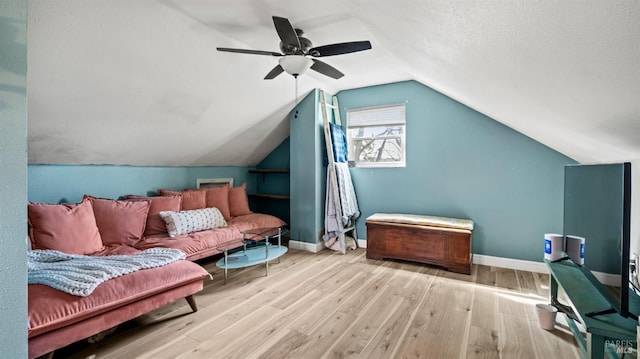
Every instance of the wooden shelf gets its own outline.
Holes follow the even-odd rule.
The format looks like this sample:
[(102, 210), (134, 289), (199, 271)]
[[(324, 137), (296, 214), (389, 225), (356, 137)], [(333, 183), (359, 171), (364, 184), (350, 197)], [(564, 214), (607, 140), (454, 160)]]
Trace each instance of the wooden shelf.
[[(269, 174), (289, 174), (291, 170), (284, 168), (261, 168), (257, 169), (251, 169), (247, 172), (255, 174), (262, 174), (262, 181), (265, 181), (266, 175)], [(258, 193), (257, 193), (249, 194), (249, 197), (256, 198), (266, 199), (285, 200), (289, 200), (290, 196), (287, 194)], [(285, 178), (280, 177), (279, 181), (280, 180)]]
[(259, 173), (263, 174), (270, 173), (290, 173), (290, 170), (288, 169), (252, 169), (248, 171), (250, 172), (248, 173)]
[(290, 195), (272, 194), (261, 193), (257, 193), (255, 194), (249, 194), (250, 197), (262, 198), (275, 199), (289, 200), (290, 199)]

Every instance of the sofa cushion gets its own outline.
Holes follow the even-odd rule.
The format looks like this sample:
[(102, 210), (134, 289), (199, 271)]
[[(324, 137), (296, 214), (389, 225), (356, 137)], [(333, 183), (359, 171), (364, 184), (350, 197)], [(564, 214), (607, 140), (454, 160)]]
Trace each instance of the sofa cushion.
[(166, 234), (143, 238), (140, 242), (136, 243), (135, 247), (141, 250), (156, 247), (179, 249), (185, 253), (188, 260), (194, 261), (201, 258), (205, 258), (222, 252), (221, 246), (226, 246), (230, 243), (234, 243), (238, 246), (242, 246), (242, 235), (237, 227), (222, 227), (213, 229), (181, 235), (171, 238)]
[(150, 201), (150, 206), (143, 235), (146, 237), (161, 234), (167, 235), (166, 224), (159, 214), (161, 211), (179, 211), (181, 207), (182, 196), (164, 196), (148, 197), (136, 195), (126, 195), (124, 199), (131, 201)]
[(160, 216), (165, 222), (170, 237), (175, 237), (178, 235), (201, 231), (209, 229), (227, 226), (225, 219), (216, 207), (202, 209), (179, 211), (178, 212), (170, 211), (166, 211), (160, 212)]
[(246, 183), (244, 183), (240, 186), (234, 187), (229, 189), (229, 204), (230, 212), (231, 216), (239, 216), (246, 215), (252, 213), (249, 207), (248, 199), (246, 191)]
[(30, 236), (33, 249), (50, 249), (72, 254), (89, 254), (103, 250), (103, 243), (95, 219), (91, 202), (86, 199), (77, 204), (66, 204), (62, 205), (30, 202), (28, 206), (28, 220), (30, 227)]
[(28, 286), (28, 302), (29, 338), (56, 329), (79, 322), (83, 320), (135, 302), (194, 281), (199, 281), (209, 275), (204, 269), (195, 263), (182, 260), (161, 267), (142, 270), (109, 280), (99, 285), (90, 296), (84, 297), (75, 296), (44, 285), (34, 284)]
[(122, 244), (129, 245), (134, 243), (142, 238), (144, 231), (150, 206), (150, 200), (130, 201), (122, 201), (98, 198), (86, 194), (83, 199), (88, 199), (92, 204), (94, 214), (96, 222), (102, 241), (104, 245), (117, 245)]
[(251, 213), (246, 215), (241, 216), (237, 216), (233, 218), (227, 222), (230, 227), (235, 227), (241, 232), (253, 229), (260, 228), (267, 228), (280, 227), (285, 225), (286, 223), (279, 218), (271, 215), (259, 213)]
[(423, 226), (438, 227), (467, 230), (469, 231), (473, 230), (474, 222), (469, 219), (465, 219), (445, 217), (425, 215), (413, 214), (381, 213), (374, 213), (365, 220), (368, 222), (377, 222), (407, 224)]
[(205, 189), (206, 193), (206, 199), (207, 207), (214, 207), (218, 208), (226, 220), (231, 219), (231, 216), (229, 206), (229, 185), (222, 185), (224, 186), (213, 187)]
[(192, 190), (176, 191), (164, 189), (159, 189), (158, 192), (161, 196), (175, 196), (177, 195), (182, 196), (181, 210), (187, 210), (202, 209), (207, 207), (207, 203), (206, 192), (204, 189), (198, 190)]

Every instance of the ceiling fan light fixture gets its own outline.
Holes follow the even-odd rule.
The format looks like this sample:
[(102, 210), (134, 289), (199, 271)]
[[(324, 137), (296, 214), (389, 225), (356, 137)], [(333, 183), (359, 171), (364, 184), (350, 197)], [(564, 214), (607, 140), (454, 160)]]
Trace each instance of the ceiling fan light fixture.
[(218, 47), (217, 51), (279, 57), (279, 64), (274, 67), (263, 79), (270, 80), (284, 72), (289, 74), (296, 78), (310, 68), (314, 71), (334, 79), (338, 79), (344, 76), (344, 74), (330, 65), (315, 58), (332, 56), (352, 53), (371, 49), (371, 43), (368, 41), (360, 41), (337, 43), (330, 44), (312, 48), (313, 44), (308, 38), (301, 36), (305, 33), (300, 29), (295, 29), (287, 18), (272, 16), (274, 26), (280, 40), (280, 52), (245, 49)]
[(280, 58), (279, 61), (280, 66), (289, 74), (295, 77), (302, 74), (309, 69), (313, 65), (313, 61), (305, 56), (301, 55), (287, 55)]

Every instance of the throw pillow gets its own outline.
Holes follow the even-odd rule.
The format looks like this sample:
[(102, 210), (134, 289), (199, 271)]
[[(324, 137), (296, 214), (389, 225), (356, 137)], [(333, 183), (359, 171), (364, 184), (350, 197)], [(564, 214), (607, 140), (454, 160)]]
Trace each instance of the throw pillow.
[(92, 203), (86, 199), (77, 204), (67, 204), (63, 205), (28, 202), (28, 220), (30, 227), (30, 236), (33, 249), (49, 249), (71, 254), (91, 254), (103, 250), (103, 245), (93, 212)]
[(235, 217), (236, 216), (246, 215), (252, 213), (249, 207), (248, 199), (246, 191), (246, 183), (243, 183), (241, 186), (235, 187), (229, 189), (229, 207), (231, 216)]
[(158, 192), (161, 196), (170, 196), (181, 195), (182, 199), (181, 210), (185, 210), (202, 209), (207, 207), (207, 203), (206, 192), (204, 189), (197, 190), (193, 190), (175, 191), (163, 189), (159, 189)]
[(130, 201), (120, 201), (108, 199), (97, 198), (86, 194), (83, 199), (87, 199), (92, 203), (93, 211), (99, 232), (104, 245), (132, 245), (141, 239), (145, 229), (148, 214), (150, 206), (150, 200)]
[(126, 195), (125, 199), (129, 201), (149, 201), (150, 205), (146, 221), (145, 229), (143, 235), (146, 237), (167, 233), (165, 221), (160, 217), (159, 213), (163, 211), (180, 211), (182, 196), (163, 196), (149, 197), (134, 195)]
[(170, 237), (175, 237), (179, 235), (227, 226), (226, 222), (218, 209), (214, 207), (212, 208), (208, 208), (193, 210), (180, 211), (176, 212), (170, 211), (166, 211), (160, 212), (160, 217), (165, 221), (167, 230)]
[(207, 207), (214, 207), (218, 208), (226, 220), (231, 219), (231, 216), (229, 206), (229, 188), (228, 184), (223, 186), (207, 188), (206, 191), (206, 197)]

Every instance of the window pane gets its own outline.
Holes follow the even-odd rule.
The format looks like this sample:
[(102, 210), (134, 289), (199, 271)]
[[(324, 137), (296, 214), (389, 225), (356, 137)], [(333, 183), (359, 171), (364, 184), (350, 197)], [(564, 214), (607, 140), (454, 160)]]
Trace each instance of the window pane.
[(350, 155), (352, 155), (351, 159), (358, 162), (379, 163), (387, 163), (402, 162), (404, 149), (403, 142), (403, 138), (404, 126), (394, 125), (396, 126), (383, 126), (367, 127), (349, 128), (349, 135), (351, 142)]
[(352, 137), (375, 137), (393, 135), (397, 136), (402, 134), (405, 125), (392, 125), (390, 126), (381, 126), (359, 127), (350, 127), (348, 131), (352, 131), (351, 134)]
[(405, 103), (401, 104), (389, 105), (348, 110), (347, 115), (348, 160), (355, 162), (355, 166), (384, 167), (400, 167), (405, 166)]

